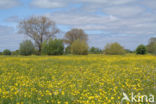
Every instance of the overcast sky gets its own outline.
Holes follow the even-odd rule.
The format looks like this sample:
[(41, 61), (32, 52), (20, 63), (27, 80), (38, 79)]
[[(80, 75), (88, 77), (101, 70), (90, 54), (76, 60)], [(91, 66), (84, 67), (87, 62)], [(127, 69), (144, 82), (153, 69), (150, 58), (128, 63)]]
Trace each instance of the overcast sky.
[(17, 33), (18, 29), (17, 26), (19, 21), (25, 18), (32, 16), (37, 16), (42, 15), (46, 16), (55, 21), (62, 32), (58, 37), (63, 37), (64, 33), (68, 31), (73, 28), (80, 28), (84, 29), (87, 34), (88, 32), (89, 38), (89, 46), (95, 46), (103, 49), (107, 42), (108, 43), (115, 42), (119, 42), (123, 46), (128, 49), (134, 50), (139, 44), (147, 44), (149, 39), (152, 37), (156, 37), (156, 0), (0, 0), (0, 51), (7, 49), (14, 50), (18, 49), (20, 42), (25, 39), (29, 39), (25, 36)]

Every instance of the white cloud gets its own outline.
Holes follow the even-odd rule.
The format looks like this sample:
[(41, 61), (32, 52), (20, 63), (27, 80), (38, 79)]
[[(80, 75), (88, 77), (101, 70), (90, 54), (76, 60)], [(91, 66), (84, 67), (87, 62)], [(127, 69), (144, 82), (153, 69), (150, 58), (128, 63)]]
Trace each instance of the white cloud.
[(33, 6), (41, 8), (59, 8), (64, 7), (66, 3), (60, 0), (33, 0), (31, 4)]
[(0, 0), (0, 9), (3, 9), (12, 8), (19, 5), (20, 4), (19, 0)]
[(144, 35), (146, 34), (140, 35), (134, 35), (136, 34), (130, 35), (112, 34), (108, 34), (102, 33), (104, 34), (94, 34), (90, 35), (89, 40), (89, 45), (92, 46), (98, 47), (102, 49), (103, 49), (106, 44), (108, 43), (117, 42), (121, 44), (124, 48), (128, 49), (135, 50), (138, 45), (143, 44), (147, 45), (148, 44), (148, 40), (152, 37), (155, 37), (156, 35)]
[(0, 45), (0, 51), (3, 51), (5, 49), (9, 49), (14, 50), (18, 48), (19, 47), (19, 43), (23, 40), (23, 35), (20, 35), (16, 33), (13, 27), (11, 27), (0, 25), (0, 38), (1, 36)]
[(106, 3), (110, 0), (75, 0), (76, 2), (80, 2), (91, 3)]
[(112, 5), (119, 5), (124, 4), (131, 3), (137, 0), (75, 0), (78, 2), (83, 2), (96, 4), (94, 3), (98, 4), (102, 4), (101, 3), (103, 4)]
[(135, 2), (137, 0), (111, 0), (110, 4), (117, 5), (119, 5), (131, 3)]
[(47, 16), (48, 16), (58, 24), (69, 26), (70, 26), (73, 28), (81, 28), (85, 30), (94, 30), (107, 31), (112, 33), (121, 34), (156, 34), (156, 19), (155, 21), (156, 15), (155, 16), (151, 14), (147, 15), (142, 15), (128, 18), (115, 16), (111, 15), (103, 15), (99, 16), (95, 14), (93, 16), (92, 14), (76, 13), (72, 12), (68, 13), (58, 12), (59, 13), (47, 14)]
[[(57, 23), (57, 24), (62, 25), (65, 27), (74, 28), (81, 28), (85, 30), (94, 31), (102, 31), (103, 33), (108, 32), (108, 37), (103, 34), (102, 33), (99, 37), (97, 34), (99, 33), (93, 35), (93, 36), (89, 34), (90, 40), (92, 42), (96, 43), (96, 45), (98, 45), (103, 48), (104, 44), (108, 42), (115, 41), (117, 41), (129, 48), (133, 49), (138, 45), (142, 43), (147, 43), (148, 39), (152, 36), (156, 36), (156, 0), (32, 0), (31, 5), (38, 8), (64, 8), (67, 10), (59, 9), (63, 11), (61, 12), (59, 11), (51, 13), (44, 14), (49, 17)], [(7, 31), (8, 34), (12, 34), (12, 33), (9, 28), (5, 28), (0, 26), (0, 35), (4, 35)], [(11, 1), (8, 3), (14, 4), (16, 0), (6, 0), (4, 1), (0, 0), (0, 9), (1, 7), (4, 8), (4, 3), (6, 7), (8, 1)], [(18, 19), (15, 17), (11, 18), (8, 18), (7, 22), (8, 21), (15, 21)], [(83, 4), (79, 6), (78, 7), (74, 5), (77, 4)], [(114, 34), (114, 36), (110, 37), (112, 36), (109, 34)], [(19, 36), (13, 35), (17, 38)], [(126, 35), (124, 36), (120, 35), (122, 34)], [(3, 7), (2, 7), (2, 3), (3, 1)], [(13, 7), (11, 6), (7, 5), (10, 7)], [(101, 42), (105, 41), (105, 43)], [(4, 38), (7, 39), (8, 37)], [(96, 40), (94, 39), (97, 38)], [(2, 43), (5, 44), (7, 43)]]
[(92, 5), (96, 8), (98, 8), (100, 4), (101, 6), (116, 5), (121, 5), (135, 2), (137, 0), (65, 0), (67, 1), (61, 0), (32, 0), (31, 5), (39, 8), (59, 8), (68, 6), (68, 4), (76, 4), (83, 3), (86, 7), (86, 5), (88, 6)]
[(142, 3), (144, 6), (154, 10), (156, 9), (156, 0), (143, 0), (143, 3)]
[(117, 16), (122, 17), (129, 17), (138, 15), (144, 12), (144, 9), (140, 7), (136, 6), (111, 6), (113, 7), (103, 8), (104, 13), (105, 13)]
[(7, 18), (6, 17), (5, 22), (9, 22), (18, 23), (20, 19), (18, 16), (11, 16)]
[(46, 14), (46, 16), (48, 16), (54, 20), (55, 20), (57, 24), (72, 25), (76, 25), (91, 24), (100, 24), (112, 22), (117, 20), (119, 19), (111, 15), (109, 16), (101, 16), (93, 15), (89, 15), (85, 14), (87, 15), (82, 14), (68, 13), (64, 13), (60, 12), (62, 13), (55, 13), (51, 15), (52, 14)]

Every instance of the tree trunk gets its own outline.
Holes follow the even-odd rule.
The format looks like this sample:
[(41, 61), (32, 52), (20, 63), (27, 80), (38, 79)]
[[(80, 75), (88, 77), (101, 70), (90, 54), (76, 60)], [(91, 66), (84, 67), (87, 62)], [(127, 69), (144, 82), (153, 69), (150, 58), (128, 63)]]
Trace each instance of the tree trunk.
[(41, 55), (41, 45), (39, 45), (39, 52), (38, 50), (39, 53), (37, 54)]

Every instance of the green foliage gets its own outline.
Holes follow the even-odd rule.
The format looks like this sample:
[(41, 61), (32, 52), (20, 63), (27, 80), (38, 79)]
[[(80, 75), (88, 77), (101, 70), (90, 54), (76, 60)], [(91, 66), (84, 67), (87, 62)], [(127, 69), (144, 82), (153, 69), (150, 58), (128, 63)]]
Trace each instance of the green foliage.
[(6, 48), (3, 52), (3, 55), (11, 55), (11, 51), (7, 49)]
[(149, 44), (147, 46), (147, 51), (152, 54), (155, 54), (156, 56), (156, 38), (151, 38)]
[(38, 55), (38, 56), (42, 54), (37, 50), (39, 49), (35, 49), (34, 51), (34, 55)]
[(75, 40), (71, 46), (71, 52), (72, 54), (83, 55), (87, 55), (88, 53), (88, 45), (85, 41), (81, 40), (83, 41), (77, 40)]
[(45, 16), (32, 16), (32, 17), (24, 19), (25, 20), (20, 21), (18, 26), (19, 30), (19, 33), (25, 34), (26, 35), (32, 39), (32, 41), (33, 39), (36, 46), (38, 49), (38, 53), (41, 54), (42, 44), (45, 40), (49, 40), (50, 37), (55, 37), (55, 34), (59, 33), (59, 29), (56, 26), (55, 22)]
[(102, 50), (98, 48), (95, 47), (91, 47), (89, 51), (91, 54), (101, 54), (102, 52)]
[(71, 52), (71, 46), (70, 45), (66, 47), (65, 50), (65, 54), (70, 54)]
[(64, 37), (64, 42), (69, 45), (73, 45), (72, 44), (75, 40), (79, 40), (87, 42), (88, 38), (88, 35), (83, 31), (85, 30), (75, 28), (71, 30), (66, 33)]
[(104, 53), (106, 54), (115, 55), (121, 55), (125, 54), (125, 50), (124, 49), (119, 43), (115, 42), (116, 43), (107, 44), (105, 47)]
[(52, 40), (54, 39), (49, 39), (48, 41), (44, 41), (42, 45), (42, 54), (45, 55), (62, 55), (64, 52), (64, 45), (62, 40), (58, 39)]
[(20, 47), (19, 52), (20, 50), (20, 55), (26, 55), (24, 56), (31, 55), (33, 54), (35, 49), (33, 43), (32, 44), (31, 40), (27, 40), (23, 41), (21, 44), (20, 42)]
[(147, 51), (146, 46), (145, 46), (141, 44), (141, 45), (138, 46), (136, 50), (136, 54), (142, 54), (142, 55), (147, 53)]
[(125, 52), (128, 53), (133, 53), (133, 51), (129, 49), (125, 49)]
[(12, 51), (12, 55), (19, 55), (19, 50), (15, 50), (17, 51)]

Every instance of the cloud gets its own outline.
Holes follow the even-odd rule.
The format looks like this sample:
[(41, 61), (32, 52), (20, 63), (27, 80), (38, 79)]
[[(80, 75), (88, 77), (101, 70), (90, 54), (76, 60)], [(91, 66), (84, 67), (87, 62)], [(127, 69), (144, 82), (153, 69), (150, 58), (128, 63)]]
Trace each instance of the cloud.
[(88, 3), (92, 4), (90, 3), (94, 4), (97, 3), (95, 4), (100, 4), (113, 5), (120, 5), (134, 2), (135, 1), (137, 0), (74, 0), (78, 2)]
[[(94, 34), (92, 32), (88, 32), (91, 41), (90, 42), (93, 46), (93, 42), (102, 49), (107, 42), (115, 41), (119, 42), (126, 47), (135, 49), (134, 48), (139, 44), (144, 43), (146, 44), (149, 38), (156, 35), (156, 0), (32, 0), (30, 4), (32, 6), (38, 8), (48, 8), (48, 10), (52, 10), (56, 8), (62, 8), (58, 10), (60, 11), (55, 12), (53, 11), (52, 13), (48, 12), (44, 14), (53, 20), (61, 27), (62, 27), (61, 30), (66, 30), (65, 32), (70, 29), (73, 28), (81, 28), (85, 30), (86, 31), (101, 31), (101, 34), (98, 33)], [(1, 25), (0, 30), (0, 35), (1, 35), (7, 32), (7, 34), (12, 34), (12, 32), (11, 28), (7, 27), (3, 28)], [(3, 8), (7, 5), (7, 6), (12, 7), (7, 4), (4, 7), (4, 3), (10, 1), (9, 3), (13, 4), (18, 1), (16, 0), (0, 0), (0, 9), (3, 1)], [(6, 19), (7, 22), (14, 22), (18, 21), (18, 17), (14, 16), (13, 16)], [(18, 37), (17, 34), (13, 34), (15, 35), (10, 35), (13, 36)]]
[(88, 5), (86, 6), (90, 5), (88, 6), (92, 5), (96, 7), (95, 8), (99, 7), (99, 5), (104, 6), (120, 5), (130, 3), (132, 3), (137, 0), (65, 0), (67, 1), (61, 0), (32, 0), (31, 5), (39, 8), (60, 8), (68, 6), (70, 4), (82, 4), (82, 2), (85, 6)]
[(106, 31), (118, 34), (120, 33), (121, 34), (156, 34), (156, 15), (150, 14), (146, 14), (146, 13), (139, 16), (129, 17), (122, 17), (116, 16), (109, 14), (111, 15), (104, 15), (88, 14), (84, 12), (79, 13), (72, 11), (74, 12), (69, 11), (71, 12), (60, 12), (49, 14), (51, 13), (46, 14), (46, 16), (47, 16), (53, 20), (56, 21), (57, 24), (70, 26), (72, 28), (81, 28), (85, 30), (93, 30)]
[(0, 0), (0, 9), (5, 9), (12, 8), (19, 5), (20, 4), (19, 0)]
[(147, 7), (153, 10), (156, 10), (156, 0), (143, 0), (142, 4), (146, 7)]
[(67, 4), (61, 0), (33, 0), (31, 3), (31, 5), (39, 8), (60, 8), (65, 6)]
[(13, 27), (11, 27), (0, 25), (0, 38), (1, 36), (0, 45), (0, 51), (3, 51), (5, 49), (9, 49), (14, 50), (18, 48), (19, 44), (23, 39), (23, 36), (16, 33)]
[(128, 35), (114, 34), (110, 34), (106, 33), (108, 34), (102, 33), (104, 34), (94, 34), (90, 35), (89, 40), (89, 45), (92, 46), (98, 47), (102, 49), (104, 49), (104, 46), (108, 43), (117, 42), (121, 44), (124, 48), (128, 49), (135, 50), (138, 45), (143, 44), (147, 45), (148, 44), (148, 40), (152, 37), (155, 37), (156, 35)]
[(5, 21), (8, 22), (18, 23), (20, 20), (21, 19), (17, 16), (13, 16), (6, 18)]
[(5, 36), (5, 35), (13, 33), (11, 32), (15, 30), (11, 27), (5, 26), (0, 25), (0, 36)]
[(60, 13), (46, 14), (46, 16), (50, 17), (50, 18), (55, 20), (56, 22), (56, 23), (60, 24), (69, 25), (77, 25), (92, 24), (100, 24), (112, 22), (117, 20), (118, 18), (115, 17), (111, 15), (109, 16), (104, 16), (90, 15), (84, 14), (86, 15), (79, 13), (81, 14), (69, 13), (64, 13), (62, 12)]
[(131, 17), (136, 16), (144, 12), (144, 9), (140, 7), (136, 6), (129, 6), (123, 5), (125, 6), (115, 6), (104, 8), (102, 10), (103, 12), (109, 14), (120, 17)]

